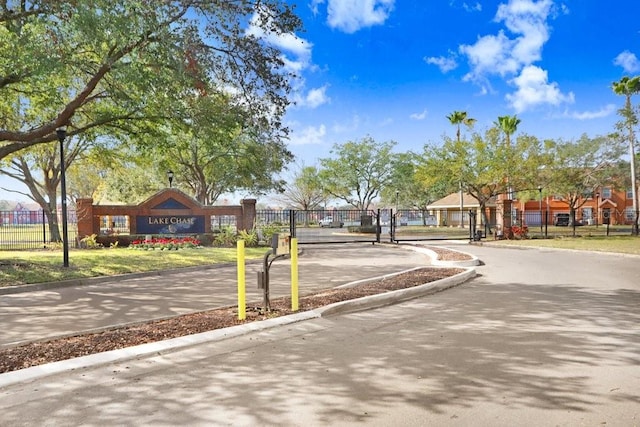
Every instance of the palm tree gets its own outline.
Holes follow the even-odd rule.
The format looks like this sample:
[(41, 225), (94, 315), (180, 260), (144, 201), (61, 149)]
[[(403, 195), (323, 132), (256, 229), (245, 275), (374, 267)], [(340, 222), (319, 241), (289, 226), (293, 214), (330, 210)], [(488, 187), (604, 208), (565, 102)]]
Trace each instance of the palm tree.
[(638, 219), (639, 215), (636, 184), (635, 161), (635, 152), (634, 148), (635, 142), (634, 126), (638, 124), (638, 119), (633, 108), (631, 101), (631, 96), (640, 93), (640, 76), (630, 78), (625, 76), (618, 82), (613, 82), (612, 87), (615, 94), (625, 96), (625, 104), (624, 108), (620, 110), (620, 114), (624, 117), (625, 122), (624, 124), (627, 128), (628, 132), (629, 148), (631, 173), (630, 171), (633, 199), (634, 222), (632, 228), (632, 233), (638, 236)]
[[(461, 124), (471, 128), (476, 121), (477, 120), (469, 117), (467, 111), (455, 111), (446, 117), (449, 121), (453, 125), (457, 127), (456, 131), (457, 145), (460, 146), (461, 140), (461, 128), (460, 130)], [(459, 183), (460, 201), (461, 220), (459, 226), (463, 227), (464, 210), (463, 195), (464, 192), (463, 187), (462, 178)]]
[(456, 136), (459, 144), (461, 137), (461, 131), (460, 126), (463, 125), (470, 127), (477, 121), (475, 119), (468, 117), (468, 113), (464, 111), (455, 111), (446, 117), (452, 125), (457, 126)]
[(505, 138), (506, 144), (509, 148), (511, 143), (510, 136), (517, 131), (517, 128), (521, 121), (517, 116), (499, 116), (497, 122), (495, 122), (496, 126), (505, 134)]
[(510, 156), (511, 152), (511, 137), (517, 130), (518, 125), (520, 124), (521, 120), (515, 116), (499, 116), (498, 120), (495, 124), (505, 135), (505, 143), (507, 150), (507, 155), (509, 156), (507, 160), (507, 173), (506, 177), (507, 191), (507, 196), (509, 200), (512, 200), (513, 198), (512, 190), (509, 183), (510, 176), (511, 160)]

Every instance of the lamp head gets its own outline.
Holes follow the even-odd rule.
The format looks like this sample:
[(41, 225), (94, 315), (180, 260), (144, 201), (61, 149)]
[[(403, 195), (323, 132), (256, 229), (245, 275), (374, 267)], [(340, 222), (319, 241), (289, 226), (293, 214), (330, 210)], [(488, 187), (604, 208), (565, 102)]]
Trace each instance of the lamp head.
[(56, 129), (56, 133), (59, 141), (62, 142), (63, 142), (66, 137), (66, 128), (63, 126)]

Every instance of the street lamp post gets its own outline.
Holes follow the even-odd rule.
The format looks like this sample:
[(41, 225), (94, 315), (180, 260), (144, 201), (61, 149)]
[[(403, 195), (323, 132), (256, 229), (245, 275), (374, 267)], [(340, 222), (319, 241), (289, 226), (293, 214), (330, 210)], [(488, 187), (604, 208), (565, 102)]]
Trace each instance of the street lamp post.
[(64, 141), (66, 137), (66, 129), (63, 127), (59, 127), (56, 131), (60, 147), (60, 169), (61, 177), (60, 181), (61, 189), (62, 223), (63, 255), (63, 267), (69, 267), (69, 256), (68, 233), (67, 207), (66, 186), (65, 156), (64, 155)]
[(167, 175), (169, 183), (169, 189), (170, 187), (171, 189), (174, 176), (174, 172), (170, 170), (167, 173)]
[(596, 192), (596, 201), (595, 218), (595, 222), (596, 228), (598, 227), (599, 211), (599, 203), (600, 193), (598, 192)]
[(539, 195), (539, 201), (540, 221), (540, 228), (541, 236), (543, 233), (543, 224), (542, 205), (542, 186), (539, 185), (538, 187)]

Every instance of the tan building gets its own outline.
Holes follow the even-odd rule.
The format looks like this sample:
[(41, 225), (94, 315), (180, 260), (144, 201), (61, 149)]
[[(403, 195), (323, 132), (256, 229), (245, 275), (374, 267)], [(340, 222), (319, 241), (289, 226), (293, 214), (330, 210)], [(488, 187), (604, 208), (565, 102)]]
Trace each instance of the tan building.
[[(470, 211), (476, 214), (476, 222), (477, 226), (485, 226), (484, 218), (481, 214), (480, 205), (477, 199), (468, 194), (463, 194), (462, 201), (459, 192), (455, 192), (427, 206), (427, 208), (432, 215), (436, 216), (438, 226), (459, 226), (468, 227)], [(496, 204), (493, 197), (486, 206), (486, 211), (489, 224), (495, 224), (496, 220)]]

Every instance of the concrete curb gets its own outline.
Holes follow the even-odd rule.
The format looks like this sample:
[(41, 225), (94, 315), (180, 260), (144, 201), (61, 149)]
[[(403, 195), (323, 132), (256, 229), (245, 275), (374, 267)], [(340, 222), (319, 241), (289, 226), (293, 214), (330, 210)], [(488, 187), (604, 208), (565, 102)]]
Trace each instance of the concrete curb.
[[(384, 306), (435, 293), (458, 285), (475, 276), (476, 272), (474, 268), (465, 268), (464, 272), (454, 276), (414, 287), (332, 304), (319, 309), (297, 313), (290, 315), (186, 336), (157, 342), (144, 344), (46, 364), (0, 374), (0, 388), (3, 387), (73, 370), (129, 360), (142, 356), (166, 353), (205, 343), (237, 337), (255, 331), (268, 329), (320, 317)], [(362, 282), (378, 280), (392, 275), (386, 275), (350, 283), (342, 286), (356, 286)], [(400, 274), (426, 267), (418, 267), (393, 274)]]
[(435, 266), (458, 267), (472, 267), (480, 265), (480, 260), (476, 256), (469, 254), (465, 252), (459, 251), (453, 249), (447, 248), (448, 251), (457, 252), (461, 253), (465, 255), (470, 259), (466, 260), (442, 260), (438, 259), (438, 254), (434, 251), (424, 247), (418, 246), (415, 244), (404, 244), (404, 247), (410, 248), (411, 250), (428, 255), (431, 259), (431, 264)]
[[(336, 303), (314, 310), (322, 317), (353, 312), (365, 309), (377, 308), (436, 293), (459, 285), (476, 276), (476, 268), (468, 267), (464, 267), (465, 271), (454, 276), (417, 286), (409, 288), (392, 291), (384, 293)], [(425, 267), (419, 267), (384, 277), (389, 277), (398, 274), (424, 268)], [(346, 287), (352, 284), (348, 284), (340, 287)]]

